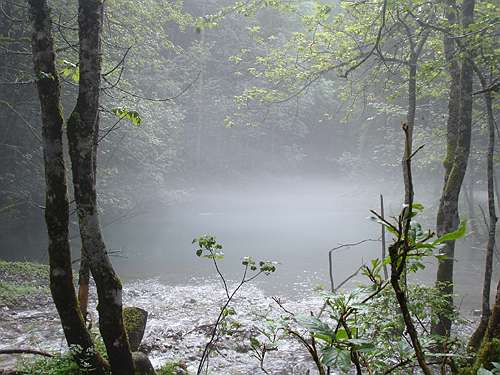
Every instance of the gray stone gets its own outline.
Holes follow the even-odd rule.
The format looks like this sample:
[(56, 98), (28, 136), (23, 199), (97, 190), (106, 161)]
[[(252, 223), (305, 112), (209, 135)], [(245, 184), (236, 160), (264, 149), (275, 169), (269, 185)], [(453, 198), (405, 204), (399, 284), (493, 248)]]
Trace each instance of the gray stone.
[(141, 352), (132, 352), (132, 357), (134, 365), (135, 371), (134, 375), (156, 375), (156, 373), (147, 355)]

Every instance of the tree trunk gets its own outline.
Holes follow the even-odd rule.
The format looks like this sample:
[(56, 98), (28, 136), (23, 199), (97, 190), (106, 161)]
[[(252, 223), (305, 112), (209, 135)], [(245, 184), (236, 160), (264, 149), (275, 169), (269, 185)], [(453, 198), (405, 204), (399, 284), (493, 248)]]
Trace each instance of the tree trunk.
[(498, 362), (498, 358), (500, 358), (500, 280), (497, 285), (496, 297), (495, 304), (493, 308), (489, 319), (487, 328), (479, 351), (476, 357), (475, 364), (476, 371), (482, 365), (489, 370), (492, 367), (491, 362)]
[[(444, 41), (444, 49), (451, 78), (448, 111), (447, 136), (447, 154), (444, 162), (445, 176), (443, 189), (437, 216), (437, 236), (456, 230), (459, 224), (458, 202), (461, 188), (465, 174), (470, 151), (471, 133), (472, 99), (472, 66), (468, 58), (462, 58), (460, 68), (455, 55), (456, 51), (454, 39), (445, 34)], [(438, 267), (436, 285), (446, 297), (448, 302), (446, 308), (438, 313), (438, 321), (432, 325), (431, 333), (442, 336), (449, 336), (451, 325), (450, 315), (453, 310), (453, 273), (455, 241), (447, 241), (444, 245), (443, 252), (447, 257), (439, 262)], [(462, 24), (465, 29), (473, 20), (475, 0), (464, 0), (462, 7)], [(454, 0), (448, 0), (447, 17), (450, 25), (456, 24), (456, 4)]]
[(73, 282), (71, 263), (70, 245), (68, 236), (69, 206), (67, 194), (66, 171), (63, 153), (62, 135), (63, 131), (63, 119), (60, 104), (60, 84), (55, 65), (55, 58), (49, 10), (46, 0), (30, 0), (29, 4), (33, 30), (32, 41), (32, 48), (34, 69), (37, 80), (37, 87), (41, 108), (46, 189), (46, 205), (45, 216), (49, 238), (50, 286), (53, 299), (60, 317), (66, 341), (70, 347), (78, 345), (83, 349), (82, 355), (77, 356), (80, 362), (88, 361), (99, 375), (103, 373), (96, 356), (92, 354), (94, 349), (92, 341), (79, 309)]
[[(485, 91), (484, 96), (487, 114), (489, 135), (488, 139), (487, 162), (487, 182), (488, 204), (489, 216), (488, 237), (486, 253), (484, 279), (482, 297), (482, 311), (481, 320), (479, 325), (469, 341), (469, 347), (474, 350), (478, 349), (487, 328), (489, 319), (491, 314), (490, 301), (491, 284), (493, 263), (493, 255), (495, 247), (496, 226), (497, 220), (495, 206), (494, 169), (495, 132), (495, 122), (493, 112), (493, 106), (491, 92)], [(477, 68), (476, 72), (479, 77), (483, 90), (488, 87), (487, 83), (484, 77)]]
[(89, 262), (89, 266), (96, 285), (98, 296), (99, 327), (107, 350), (113, 375), (133, 375), (133, 363), (122, 315), (122, 288), (121, 283), (114, 270), (107, 254), (101, 231), (98, 217), (96, 195), (96, 177), (94, 172), (96, 159), (96, 141), (99, 124), (99, 101), (101, 66), (101, 37), (103, 6), (101, 0), (80, 0), (78, 20), (79, 26), (80, 58), (79, 62), (80, 74), (79, 92), (77, 102), (68, 122), (68, 136), (73, 175), (74, 194), (77, 207), (82, 247)]
[(405, 196), (408, 200), (399, 220), (400, 220), (398, 227), (402, 228), (393, 244), (389, 248), (391, 270), (390, 277), (390, 281), (400, 308), (403, 319), (414, 350), (417, 361), (424, 374), (429, 375), (433, 374), (431, 368), (427, 365), (425, 356), (418, 338), (418, 334), (412, 320), (405, 291), (400, 283), (406, 284), (404, 278), (406, 275), (406, 266), (408, 254), (410, 250), (409, 233), (411, 227), (412, 207), (414, 195), (411, 166), (411, 152), (409, 151), (411, 147), (411, 134), (407, 126), (403, 123), (403, 128), (405, 135), (405, 150), (404, 154), (406, 158), (403, 162), (407, 165), (402, 169), (406, 173), (405, 184)]
[(467, 205), (468, 217), (468, 222), (470, 230), (472, 237), (476, 243), (480, 243), (481, 239), (480, 222), (476, 219), (475, 210), (475, 191), (474, 187), (473, 164), (474, 158), (469, 159), (469, 174), (468, 183), (464, 184), (464, 190), (463, 188), (464, 198), (465, 204)]
[[(414, 44), (412, 41), (412, 50), (410, 55), (409, 68), (408, 98), (407, 123), (406, 121), (407, 129), (408, 144), (405, 149), (402, 161), (403, 176), (405, 187), (410, 184), (411, 173), (407, 167), (407, 161), (412, 153), (413, 137), (416, 109), (416, 85), (417, 63), (417, 57), (414, 50)], [(404, 203), (408, 204), (413, 198), (409, 196), (410, 192), (405, 188), (405, 198)]]

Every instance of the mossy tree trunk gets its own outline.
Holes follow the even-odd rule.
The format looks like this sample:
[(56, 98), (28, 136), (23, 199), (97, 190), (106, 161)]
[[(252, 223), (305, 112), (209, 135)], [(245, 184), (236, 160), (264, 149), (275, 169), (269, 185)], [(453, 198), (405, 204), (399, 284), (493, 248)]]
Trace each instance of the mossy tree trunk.
[[(446, 33), (444, 37), (444, 46), (445, 54), (451, 79), (448, 109), (447, 136), (447, 150), (444, 163), (445, 175), (441, 198), (437, 216), (437, 232), (439, 236), (457, 229), (459, 224), (459, 213), (458, 209), (459, 197), (467, 166), (470, 150), (471, 139), (472, 101), (472, 86), (473, 76), (472, 65), (468, 58), (462, 58), (458, 61), (457, 47), (452, 37)], [(452, 321), (449, 317), (453, 309), (453, 271), (455, 247), (455, 241), (447, 241), (444, 245), (443, 252), (447, 257), (439, 262), (436, 282), (437, 286), (446, 297), (448, 302), (446, 308), (438, 314), (438, 321), (432, 325), (431, 333), (443, 336), (449, 336)], [(475, 0), (464, 0), (462, 4), (462, 26), (465, 30), (473, 21)], [(457, 12), (458, 6), (454, 0), (447, 0), (446, 14), (450, 27), (457, 24)]]
[(73, 176), (74, 193), (76, 202), (83, 250), (89, 262), (89, 266), (96, 285), (98, 296), (99, 328), (104, 341), (109, 358), (113, 375), (133, 375), (133, 363), (122, 315), (122, 285), (112, 266), (103, 240), (97, 211), (95, 166), (96, 160), (96, 142), (99, 126), (99, 102), (101, 67), (101, 36), (103, 12), (103, 4), (101, 0), (80, 0), (78, 17), (80, 50), (79, 54), (80, 82), (77, 103), (68, 121), (68, 137)]
[[(497, 221), (495, 205), (494, 168), (495, 136), (495, 124), (492, 95), (490, 91), (484, 91), (484, 98), (488, 121), (488, 135), (487, 164), (487, 183), (488, 205), (489, 220), (488, 227), (488, 239), (486, 249), (485, 267), (482, 296), (482, 311), (480, 323), (469, 341), (469, 347), (474, 350), (477, 350), (486, 331), (491, 313), (490, 302), (491, 285), (493, 266), (493, 255), (495, 247), (496, 227)], [(486, 79), (478, 67), (475, 66), (476, 73), (479, 78), (483, 90), (486, 90), (488, 86)]]
[(80, 312), (73, 283), (73, 277), (71, 263), (70, 245), (68, 236), (69, 206), (67, 192), (66, 171), (63, 153), (63, 118), (60, 103), (60, 84), (55, 65), (55, 56), (51, 26), (50, 12), (46, 0), (30, 0), (29, 5), (33, 31), (32, 38), (32, 47), (33, 61), (41, 109), (46, 190), (46, 203), (45, 216), (49, 239), (50, 287), (53, 299), (61, 321), (65, 337), (69, 346), (80, 346), (83, 350), (82, 355), (78, 356), (80, 361), (88, 361), (94, 369), (94, 373), (103, 373), (97, 357), (93, 354), (93, 343)]
[(500, 280), (497, 285), (496, 298), (488, 323), (486, 331), (480, 348), (476, 357), (475, 366), (476, 371), (482, 364), (486, 368), (490, 369), (492, 365), (491, 362), (498, 362), (500, 357)]

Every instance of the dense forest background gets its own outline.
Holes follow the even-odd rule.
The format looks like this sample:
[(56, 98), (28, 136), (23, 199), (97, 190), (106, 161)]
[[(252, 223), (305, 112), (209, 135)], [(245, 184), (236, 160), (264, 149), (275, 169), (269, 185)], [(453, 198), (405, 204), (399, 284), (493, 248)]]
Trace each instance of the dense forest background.
[[(106, 7), (103, 50), (106, 75), (101, 104), (101, 127), (98, 170), (99, 202), (106, 223), (160, 204), (168, 204), (203, 186), (279, 176), (328, 176), (369, 185), (373, 181), (390, 181), (387, 185), (400, 186), (400, 157), (402, 149), (400, 122), (406, 117), (406, 69), (398, 65), (384, 71), (380, 61), (369, 61), (345, 79), (332, 69), (308, 84), (309, 76), (290, 83), (301, 72), (278, 72), (288, 64), (285, 51), (293, 52), (290, 40), (302, 33), (308, 36), (309, 25), (305, 24), (302, 15), (315, 9), (313, 2), (302, 2), (295, 13), (266, 8), (253, 15), (253, 8), (245, 15), (236, 8), (223, 16), (218, 13), (226, 3), (218, 1), (157, 3), (153, 1), (133, 4), (111, 0)], [(2, 247), (9, 248), (12, 257), (44, 255), (43, 196), (43, 176), (38, 103), (35, 92), (29, 47), (28, 15), (25, 6), (12, 2), (3, 2), (2, 22), (0, 115), (3, 123), (1, 138), (1, 193)], [(442, 160), (445, 152), (446, 74), (443, 61), (435, 61), (436, 47), (431, 44), (422, 51), (424, 62), (419, 77), (415, 144), (425, 144), (425, 151), (416, 162), (417, 192), (423, 194), (434, 193), (432, 206), (436, 207), (442, 178)], [(52, 5), (57, 24), (58, 65), (64, 72), (63, 106), (70, 109), (76, 90), (73, 68), (77, 61), (76, 53), (75, 4)], [(487, 140), (486, 121), (481, 101), (476, 100), (473, 133), (473, 148), (465, 185), (465, 192), (485, 191), (484, 151)], [(123, 107), (138, 112), (141, 121), (139, 125), (125, 119), (117, 124), (112, 108)], [(212, 14), (217, 18), (217, 26), (199, 29), (197, 17)], [(472, 212), (462, 205), (464, 215), (474, 217), (480, 229), (482, 221), (477, 204), (469, 201)], [(274, 89), (279, 100), (259, 97), (258, 89)], [(314, 74), (318, 67), (305, 65), (303, 74)], [(26, 241), (21, 244), (15, 240), (19, 233), (26, 233)], [(309, 85), (299, 96), (293, 93), (303, 84)], [(328, 54), (348, 52), (332, 50)]]

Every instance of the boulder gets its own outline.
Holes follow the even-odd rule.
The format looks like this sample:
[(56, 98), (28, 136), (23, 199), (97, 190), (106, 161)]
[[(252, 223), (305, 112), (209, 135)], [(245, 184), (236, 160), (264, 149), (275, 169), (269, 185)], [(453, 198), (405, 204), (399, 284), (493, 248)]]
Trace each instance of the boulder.
[(128, 337), (131, 351), (135, 353), (138, 349), (144, 335), (146, 325), (148, 316), (148, 312), (140, 308), (136, 307), (125, 307), (123, 310), (123, 316), (124, 324)]
[(135, 369), (134, 375), (156, 375), (156, 373), (147, 355), (141, 352), (132, 352), (132, 357), (134, 365), (134, 369)]

